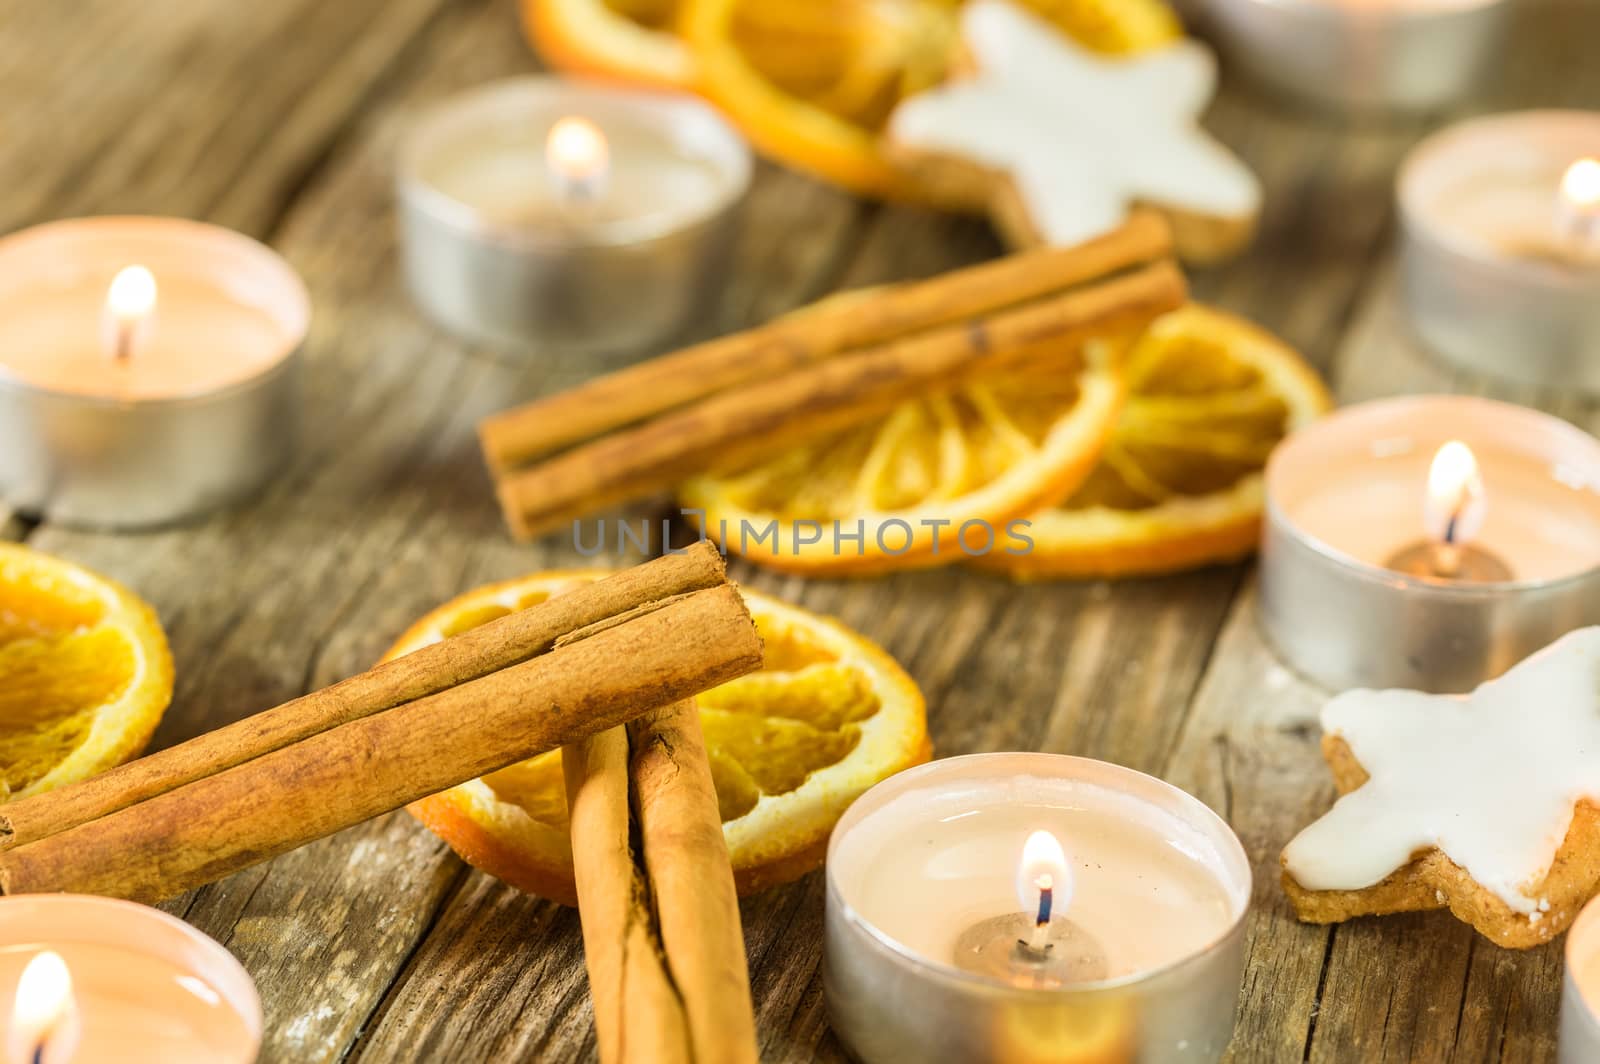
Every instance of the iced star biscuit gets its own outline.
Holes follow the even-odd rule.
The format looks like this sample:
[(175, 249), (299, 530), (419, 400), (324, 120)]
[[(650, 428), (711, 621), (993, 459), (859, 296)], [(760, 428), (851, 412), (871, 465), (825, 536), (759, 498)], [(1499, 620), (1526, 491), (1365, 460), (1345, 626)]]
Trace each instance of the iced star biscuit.
[(1282, 854), (1284, 886), (1302, 920), (1326, 924), (1364, 915), (1445, 908), (1499, 945), (1522, 949), (1544, 943), (1567, 928), (1583, 904), (1600, 890), (1600, 626), (1574, 631), (1466, 697), (1431, 695), (1408, 691), (1353, 691), (1332, 699), (1322, 711), (1323, 751), (1342, 795), (1331, 810), (1292, 840)]
[(1077, 243), (1116, 228), (1136, 204), (1162, 209), (1173, 223), (1179, 255), (1192, 262), (1214, 261), (1239, 249), (1250, 238), (1261, 204), (1261, 188), (1254, 174), (1199, 126), (1198, 117), (1214, 92), (1215, 58), (1202, 44), (1187, 40), (1132, 57), (1105, 57), (1089, 51), (1037, 17), (1004, 0), (973, 0), (962, 10), (961, 31), (973, 72), (901, 102), (887, 128), (890, 154), (912, 174), (931, 199), (953, 207), (988, 210), (1005, 237), (1016, 246)]

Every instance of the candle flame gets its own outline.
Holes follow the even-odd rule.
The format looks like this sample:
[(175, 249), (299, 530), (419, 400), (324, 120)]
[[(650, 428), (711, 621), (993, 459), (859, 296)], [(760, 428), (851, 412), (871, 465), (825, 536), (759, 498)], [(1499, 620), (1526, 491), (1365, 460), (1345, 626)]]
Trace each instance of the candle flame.
[(142, 265), (129, 265), (117, 273), (108, 289), (102, 323), (102, 342), (107, 353), (118, 363), (126, 363), (146, 341), (151, 329), (158, 296), (156, 280), (150, 270)]
[(12, 1012), (12, 1032), (30, 1050), (49, 1040), (63, 1024), (72, 1004), (72, 980), (66, 964), (59, 954), (47, 950), (36, 954), (24, 969), (17, 986)]
[(1600, 158), (1585, 158), (1573, 163), (1566, 171), (1561, 184), (1561, 196), (1566, 206), (1585, 213), (1600, 213)]
[(113, 280), (108, 291), (106, 303), (107, 311), (118, 320), (129, 323), (134, 323), (146, 318), (153, 312), (156, 305), (158, 293), (156, 281), (150, 270), (142, 265), (130, 265), (119, 271)]
[(1557, 210), (1557, 228), (1574, 253), (1583, 261), (1600, 258), (1600, 158), (1589, 157), (1576, 161), (1565, 172), (1561, 184)]
[(1051, 907), (1058, 913), (1064, 911), (1070, 899), (1073, 885), (1070, 868), (1063, 848), (1054, 835), (1039, 829), (1029, 835), (1024, 845), (1016, 879), (1017, 897), (1023, 911), (1031, 917), (1040, 910), (1042, 891), (1052, 891)]
[(1436, 543), (1459, 547), (1471, 541), (1482, 527), (1487, 509), (1483, 483), (1475, 456), (1467, 444), (1453, 439), (1439, 448), (1429, 469), (1424, 510), (1425, 528), (1430, 539)]
[(569, 116), (557, 121), (551, 129), (546, 142), (546, 162), (551, 173), (569, 196), (589, 195), (605, 180), (609, 170), (609, 148), (605, 135), (595, 123), (583, 117)]

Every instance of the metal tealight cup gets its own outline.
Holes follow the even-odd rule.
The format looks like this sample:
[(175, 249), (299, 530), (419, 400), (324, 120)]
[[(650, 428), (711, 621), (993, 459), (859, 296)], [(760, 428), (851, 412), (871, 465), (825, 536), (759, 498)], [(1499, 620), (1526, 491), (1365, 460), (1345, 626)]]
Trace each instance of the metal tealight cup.
[[(698, 99), (534, 76), (496, 82), (448, 100), (419, 120), (400, 152), (397, 193), (404, 273), (414, 299), (432, 320), (469, 341), (523, 357), (541, 350), (597, 352), (642, 351), (680, 331), (724, 275), (738, 208), (750, 181), (751, 164), (746, 144), (716, 112)], [(585, 227), (561, 227), (544, 220), (496, 217), (438, 187), (428, 173), (436, 159), (475, 141), (492, 153), (496, 139), (539, 136), (569, 114), (589, 118), (602, 130), (649, 130), (716, 174), (717, 192), (710, 200)]]
[(1491, 116), (1457, 124), (1425, 140), (1409, 154), (1400, 171), (1397, 194), (1402, 233), (1402, 275), (1406, 309), (1414, 329), (1431, 349), (1452, 363), (1477, 372), (1545, 387), (1573, 388), (1600, 393), (1600, 261), (1580, 266), (1532, 260), (1480, 244), (1436, 220), (1430, 206), (1485, 166), (1517, 170), (1546, 170), (1553, 193), (1560, 171), (1578, 158), (1600, 152), (1600, 112), (1540, 111)]
[[(1194, 797), (1162, 781), (1127, 768), (1085, 758), (1035, 753), (996, 753), (949, 758), (903, 772), (875, 786), (852, 805), (835, 827), (829, 849), (824, 939), (824, 987), (831, 1025), (851, 1053), (866, 1064), (894, 1064), (908, 1060), (935, 1060), (959, 1064), (1026, 1064), (1078, 1059), (1088, 1031), (1098, 1047), (1112, 1047), (1116, 1055), (1088, 1059), (1136, 1059), (1147, 1064), (1216, 1061), (1230, 1042), (1245, 958), (1245, 920), (1251, 888), (1250, 865), (1242, 844), (1219, 816)], [(838, 863), (842, 843), (866, 818), (907, 793), (934, 787), (961, 790), (973, 779), (1041, 777), (1074, 781), (1122, 793), (1182, 822), (1218, 854), (1222, 887), (1232, 900), (1231, 923), (1217, 940), (1158, 969), (1113, 979), (1046, 989), (1011, 985), (917, 953), (881, 930), (851, 904)]]
[(1215, 28), (1226, 56), (1261, 82), (1318, 105), (1339, 110), (1417, 112), (1440, 108), (1464, 96), (1481, 76), (1502, 37), (1509, 8), (1505, 0), (1468, 0), (1457, 5), (1343, 2), (1339, 0), (1197, 0), (1203, 14)]
[[(1553, 477), (1572, 477), (1575, 490), (1600, 491), (1600, 442), (1556, 418), (1513, 405), (1468, 396), (1406, 396), (1347, 407), (1289, 437), (1274, 453), (1266, 469), (1266, 519), (1260, 563), (1258, 617), (1268, 642), (1293, 669), (1328, 689), (1402, 688), (1442, 693), (1468, 692), (1574, 628), (1600, 623), (1600, 566), (1553, 578), (1484, 583), (1451, 582), (1411, 576), (1356, 557), (1302, 527), (1287, 500), (1316, 488), (1308, 483), (1322, 467), (1358, 459), (1366, 448), (1401, 445), (1427, 455), (1458, 432), (1474, 446), (1483, 442), (1524, 455), (1529, 463), (1545, 463)], [(1411, 513), (1372, 516), (1401, 525)]]
[[(218, 286), (219, 297), (244, 301), (274, 319), (285, 338), (282, 354), (256, 373), (222, 387), (197, 393), (124, 399), (52, 390), (6, 372), (0, 359), (0, 496), (15, 509), (69, 525), (121, 529), (160, 526), (190, 518), (252, 495), (285, 465), (294, 448), (298, 428), (303, 340), (309, 324), (310, 299), (300, 278), (278, 254), (246, 236), (212, 225), (177, 219), (131, 217), (78, 219), (37, 226), (0, 240), (0, 271), (24, 299), (30, 279), (99, 274), (107, 261), (143, 263), (157, 276), (201, 275)], [(215, 345), (224, 352), (230, 338), (219, 334)]]

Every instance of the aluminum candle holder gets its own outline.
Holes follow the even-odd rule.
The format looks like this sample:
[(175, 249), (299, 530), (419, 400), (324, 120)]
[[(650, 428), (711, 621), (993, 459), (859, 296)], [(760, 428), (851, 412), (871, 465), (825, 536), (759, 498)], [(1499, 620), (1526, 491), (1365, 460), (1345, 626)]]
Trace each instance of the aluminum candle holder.
[(1503, 0), (1215, 0), (1198, 0), (1200, 8), (1215, 26), (1226, 56), (1268, 85), (1326, 107), (1356, 110), (1422, 111), (1437, 108), (1463, 96), (1479, 78), (1503, 34), (1509, 5)]
[[(309, 324), (310, 302), (302, 281), (280, 257), (252, 239), (215, 226), (167, 218), (93, 218), (45, 224), (0, 240), (0, 496), (17, 509), (78, 526), (124, 528), (156, 526), (190, 517), (251, 494), (281, 468), (293, 448), (297, 425), (302, 342)], [(147, 267), (159, 290), (147, 352), (134, 352), (127, 367), (100, 352), (103, 305), (113, 275), (131, 263)]]
[(1583, 909), (1569, 931), (1565, 948), (1565, 968), (1559, 1030), (1559, 1064), (1589, 1064), (1600, 1059), (1600, 976), (1600, 900), (1593, 900)]
[(1486, 117), (1455, 125), (1421, 143), (1403, 164), (1398, 183), (1404, 290), (1411, 322), (1424, 341), (1447, 360), (1470, 369), (1537, 385), (1600, 392), (1600, 234), (1586, 237), (1592, 247), (1589, 261), (1564, 261), (1559, 254), (1560, 188), (1564, 171), (1579, 158), (1600, 155), (1600, 112), (1544, 111)]
[[(1238, 839), (1212, 810), (1176, 788), (1130, 769), (1082, 758), (1018, 753), (962, 756), (915, 768), (879, 784), (852, 805), (833, 832), (827, 864), (824, 985), (832, 1026), (852, 1053), (867, 1064), (931, 1059), (959, 1064), (1093, 1061), (1188, 1062), (1219, 1060), (1230, 1039), (1244, 961), (1244, 923), (1251, 881), (1248, 859)], [(977, 883), (1006, 861), (1007, 827), (1061, 817), (1060, 844), (1074, 859), (1049, 926), (1064, 971), (1088, 971), (1090, 979), (1020, 985), (955, 960), (970, 937), (996, 921)], [(1150, 873), (1161, 861), (1188, 866), (1183, 874), (1200, 879), (1206, 904), (1193, 904), (1182, 880), (1152, 883)], [(908, 918), (956, 945), (950, 957), (903, 933)], [(1099, 964), (1142, 935), (1142, 955), (1110, 968), (1110, 978), (1092, 978)], [(1131, 912), (1157, 897), (1164, 926), (1145, 928)], [(1096, 946), (1074, 950), (1073, 933)]]
[[(1267, 639), (1294, 669), (1329, 689), (1397, 687), (1444, 693), (1467, 692), (1574, 628), (1600, 623), (1600, 442), (1562, 421), (1526, 408), (1465, 396), (1414, 396), (1351, 406), (1290, 436), (1273, 455), (1266, 469), (1266, 520), (1259, 575), (1259, 618)], [(1431, 456), (1452, 439), (1465, 441), (1479, 461), (1487, 515), (1478, 542), (1486, 555), (1509, 567), (1512, 579), (1481, 582), (1396, 572), (1390, 559), (1423, 536), (1420, 510)]]
[[(689, 97), (590, 85), (549, 77), (527, 77), (498, 82), (447, 101), (420, 121), (402, 148), (397, 181), (404, 268), (413, 297), (431, 318), (462, 337), (506, 351), (560, 349), (603, 352), (642, 349), (678, 331), (722, 275), (737, 208), (749, 184), (751, 165), (745, 142), (708, 105)], [(582, 119), (582, 136), (566, 142), (568, 149), (593, 154), (561, 156), (562, 142), (550, 136), (563, 119)]]

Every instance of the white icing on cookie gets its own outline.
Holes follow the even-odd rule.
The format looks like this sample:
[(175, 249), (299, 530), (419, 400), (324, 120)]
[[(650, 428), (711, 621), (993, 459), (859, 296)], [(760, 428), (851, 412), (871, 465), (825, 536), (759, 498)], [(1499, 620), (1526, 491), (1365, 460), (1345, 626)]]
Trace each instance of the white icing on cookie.
[(1199, 128), (1198, 117), (1214, 90), (1215, 60), (1205, 46), (1187, 40), (1132, 58), (1103, 57), (1087, 50), (1039, 18), (1003, 0), (972, 0), (962, 11), (962, 36), (978, 67), (978, 76), (949, 83), (901, 102), (890, 119), (890, 138), (913, 149), (960, 158), (1009, 175), (1039, 235), (1052, 244), (1073, 244), (1116, 228), (1136, 201), (1230, 219), (1254, 216), (1262, 200), (1258, 181), (1242, 163)]
[(1422, 852), (1436, 847), (1517, 912), (1541, 912), (1541, 900), (1526, 893), (1543, 881), (1566, 834), (1578, 799), (1600, 800), (1600, 626), (1572, 632), (1468, 696), (1440, 696), (1408, 691), (1352, 691), (1332, 699), (1322, 712), (1323, 730), (1343, 738), (1371, 779), (1339, 800), (1329, 813), (1299, 834), (1284, 851), (1285, 867), (1301, 886), (1314, 890), (1362, 889), (1378, 882)]

